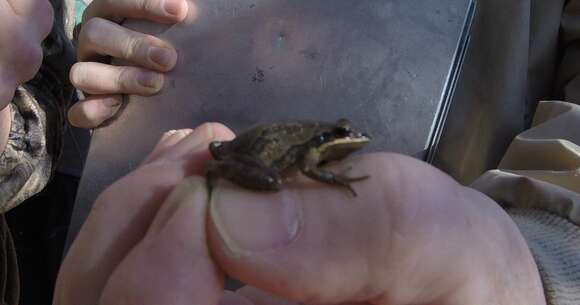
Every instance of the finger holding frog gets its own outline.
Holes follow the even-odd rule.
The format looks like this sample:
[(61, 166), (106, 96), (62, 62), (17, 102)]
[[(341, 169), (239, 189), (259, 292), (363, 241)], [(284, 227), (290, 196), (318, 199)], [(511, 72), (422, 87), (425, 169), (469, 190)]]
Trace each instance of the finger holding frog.
[[(167, 197), (175, 187), (188, 177), (202, 174), (201, 166), (193, 167), (189, 164), (203, 164), (207, 162), (207, 147), (211, 140), (227, 140), (232, 132), (223, 127), (210, 128), (216, 132), (209, 134), (206, 129), (214, 123), (207, 123), (193, 130), (174, 131), (164, 134), (148, 159), (136, 169), (110, 186), (100, 194), (64, 260), (56, 287), (55, 304), (63, 305), (84, 303), (95, 304), (109, 279), (117, 267), (143, 238), (150, 228)], [(205, 196), (205, 194), (195, 193), (194, 196)], [(191, 136), (199, 139), (191, 142)], [(181, 153), (173, 153), (177, 149)], [(169, 243), (173, 240), (164, 239)]]

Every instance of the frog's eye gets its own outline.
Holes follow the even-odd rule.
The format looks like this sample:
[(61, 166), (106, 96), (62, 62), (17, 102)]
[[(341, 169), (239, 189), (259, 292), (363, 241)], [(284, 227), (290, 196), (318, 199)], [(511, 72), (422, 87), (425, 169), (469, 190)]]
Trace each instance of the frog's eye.
[(350, 132), (352, 129), (351, 123), (349, 120), (345, 119), (339, 119), (336, 124), (336, 130), (344, 130), (344, 132)]
[(218, 141), (212, 141), (209, 146), (210, 149), (216, 149), (220, 147), (221, 145), (222, 147), (222, 142)]
[(214, 141), (209, 144), (209, 149), (211, 153), (215, 156), (217, 154), (219, 154), (219, 151), (222, 146), (223, 143), (219, 141)]
[(346, 137), (350, 134), (350, 130), (340, 127), (335, 127), (333, 133), (335, 137)]

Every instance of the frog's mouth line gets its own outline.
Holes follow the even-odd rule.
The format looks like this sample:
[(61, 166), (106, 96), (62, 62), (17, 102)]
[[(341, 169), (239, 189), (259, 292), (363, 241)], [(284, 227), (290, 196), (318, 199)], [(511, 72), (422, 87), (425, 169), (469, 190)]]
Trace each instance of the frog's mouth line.
[(328, 147), (337, 146), (351, 147), (354, 150), (359, 148), (365, 145), (369, 142), (370, 142), (370, 138), (365, 135), (359, 135), (361, 136), (352, 137), (348, 137), (336, 139), (332, 141), (325, 143), (320, 146), (320, 151), (325, 151)]

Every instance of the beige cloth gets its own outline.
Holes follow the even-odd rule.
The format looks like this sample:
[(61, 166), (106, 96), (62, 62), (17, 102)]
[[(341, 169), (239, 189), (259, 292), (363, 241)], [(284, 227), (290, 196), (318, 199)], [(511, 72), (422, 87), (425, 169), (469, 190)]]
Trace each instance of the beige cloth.
[(50, 178), (53, 166), (53, 160), (49, 154), (47, 147), (47, 139), (44, 134), (47, 127), (46, 114), (31, 94), (26, 90), (19, 88), (16, 93), (15, 97), (10, 105), (12, 119), (8, 142), (4, 152), (0, 156), (0, 213), (4, 213), (43, 189)]
[(462, 73), (444, 132), (446, 136), (441, 141), (435, 164), (462, 183), (468, 184), (486, 171), (497, 167), (507, 148), (515, 136), (529, 127), (537, 102), (541, 100), (563, 100), (573, 103), (580, 103), (580, 0), (479, 0), (476, 18), (473, 25), (470, 45), (465, 59)]
[(517, 136), (509, 147), (497, 170), (488, 171), (471, 185), (486, 194), (507, 209), (526, 239), (540, 269), (548, 304), (559, 305), (580, 305), (580, 106), (574, 104), (554, 101), (546, 101), (539, 104), (533, 123), (533, 127)]
[[(580, 197), (578, 193), (580, 186), (580, 114), (577, 106), (560, 102), (542, 102), (535, 111), (536, 101), (557, 99), (580, 105), (580, 0), (478, 0), (478, 12), (472, 28), (471, 42), (458, 86), (445, 131), (449, 135), (440, 142), (440, 153), (435, 161), (436, 165), (461, 182), (467, 184), (477, 179), (472, 185), (506, 207), (527, 241), (540, 269), (548, 303), (556, 305), (580, 305)], [(530, 123), (532, 128), (524, 132)], [(535, 113), (533, 124), (531, 117)]]

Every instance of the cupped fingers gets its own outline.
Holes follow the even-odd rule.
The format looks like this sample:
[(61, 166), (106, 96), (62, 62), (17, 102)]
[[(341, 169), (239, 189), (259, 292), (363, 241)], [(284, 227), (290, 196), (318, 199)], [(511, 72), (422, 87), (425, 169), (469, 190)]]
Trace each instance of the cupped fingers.
[(83, 26), (79, 35), (79, 44), (78, 57), (79, 61), (90, 61), (94, 60), (99, 56), (111, 56), (115, 58), (130, 62), (136, 65), (153, 70), (163, 72), (171, 70), (174, 66), (177, 60), (177, 53), (168, 43), (154, 36), (133, 31), (103, 18), (93, 18), (86, 22)]
[(70, 79), (72, 84), (78, 89), (90, 94), (132, 94), (144, 96), (156, 95), (163, 86), (164, 82), (164, 75), (136, 67), (130, 67), (128, 66), (122, 67), (93, 62), (80, 62), (72, 66), (70, 73)]

